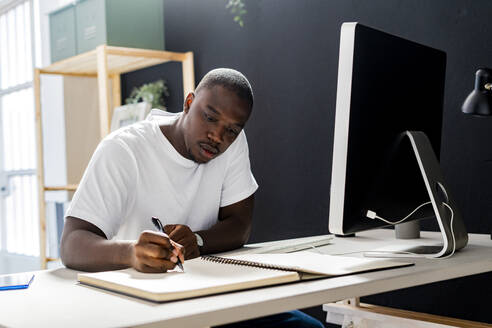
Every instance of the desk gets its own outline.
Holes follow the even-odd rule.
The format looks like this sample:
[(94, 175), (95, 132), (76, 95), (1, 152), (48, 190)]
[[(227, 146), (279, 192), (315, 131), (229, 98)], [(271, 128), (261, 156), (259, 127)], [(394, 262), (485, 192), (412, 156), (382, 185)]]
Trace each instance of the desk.
[[(161, 304), (154, 303), (83, 285), (76, 283), (77, 270), (61, 269), (38, 271), (30, 288), (26, 290), (0, 292), (0, 326), (17, 327), (104, 327), (127, 326), (156, 327), (203, 327), (243, 320), (285, 311), (328, 303), (340, 300), (379, 293), (492, 271), (492, 242), (489, 235), (470, 234), (469, 245), (449, 259), (440, 260), (432, 259), (411, 259), (417, 265), (408, 267), (312, 281), (306, 281), (290, 284), (198, 298)], [(335, 238), (332, 245), (320, 247), (320, 251), (329, 254), (337, 254), (372, 249), (395, 243), (393, 230), (376, 230), (358, 234), (356, 238)], [(438, 233), (422, 232), (422, 238), (415, 241), (404, 241), (415, 244), (434, 243), (439, 239)], [(398, 259), (404, 262), (410, 259)]]

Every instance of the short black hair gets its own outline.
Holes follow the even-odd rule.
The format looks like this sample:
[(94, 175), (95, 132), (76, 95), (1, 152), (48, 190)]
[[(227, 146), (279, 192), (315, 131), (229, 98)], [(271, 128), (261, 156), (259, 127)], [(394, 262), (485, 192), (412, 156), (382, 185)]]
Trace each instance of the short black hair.
[(195, 91), (197, 93), (202, 89), (209, 89), (217, 85), (223, 86), (225, 88), (235, 93), (238, 97), (247, 101), (251, 110), (253, 107), (253, 93), (252, 88), (249, 82), (245, 76), (240, 72), (236, 70), (228, 68), (218, 68), (210, 71), (204, 76), (198, 85)]

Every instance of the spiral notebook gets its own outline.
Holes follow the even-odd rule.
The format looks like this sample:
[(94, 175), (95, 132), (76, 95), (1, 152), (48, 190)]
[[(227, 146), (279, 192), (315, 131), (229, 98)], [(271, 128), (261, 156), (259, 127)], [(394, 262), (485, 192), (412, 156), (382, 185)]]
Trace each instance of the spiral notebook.
[(153, 301), (161, 302), (247, 289), (293, 282), (307, 279), (324, 278), (364, 272), (408, 266), (414, 264), (375, 259), (335, 256), (326, 255), (304, 251), (295, 253), (281, 254), (247, 254), (223, 257), (213, 256), (205, 256), (184, 262), (185, 272), (177, 270), (159, 274), (147, 274), (131, 269), (93, 273), (78, 273), (78, 282)]

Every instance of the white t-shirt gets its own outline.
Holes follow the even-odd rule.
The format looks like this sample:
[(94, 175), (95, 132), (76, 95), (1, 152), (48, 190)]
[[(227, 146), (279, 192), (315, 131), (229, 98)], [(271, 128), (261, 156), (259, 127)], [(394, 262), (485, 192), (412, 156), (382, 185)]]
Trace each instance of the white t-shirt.
[(108, 239), (137, 239), (143, 230), (155, 230), (151, 221), (152, 216), (158, 217), (164, 224), (186, 224), (194, 231), (205, 230), (217, 223), (219, 208), (233, 204), (246, 198), (255, 192), (258, 186), (251, 172), (248, 147), (244, 130), (223, 154), (205, 164), (198, 164), (181, 156), (161, 131), (159, 125), (171, 123), (181, 115), (153, 109), (147, 120), (119, 129), (103, 139), (95, 151), (76, 191), (66, 215), (76, 217), (92, 223), (102, 230)]

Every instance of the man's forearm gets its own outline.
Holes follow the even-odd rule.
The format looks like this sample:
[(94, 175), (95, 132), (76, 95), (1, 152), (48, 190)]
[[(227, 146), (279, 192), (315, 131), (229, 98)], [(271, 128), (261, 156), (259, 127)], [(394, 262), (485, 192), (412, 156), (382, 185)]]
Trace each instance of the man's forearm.
[(213, 226), (210, 229), (196, 232), (204, 239), (204, 245), (200, 250), (201, 254), (215, 253), (234, 249), (243, 246), (248, 239), (251, 231), (251, 227), (254, 204), (254, 194), (241, 201), (223, 208), (219, 209), (219, 221)]
[(241, 247), (249, 238), (251, 228), (249, 224), (247, 226), (239, 220), (235, 220), (231, 218), (223, 221), (220, 221), (208, 230), (198, 231), (197, 233), (204, 239), (204, 245), (200, 250), (201, 254), (217, 253), (234, 249)]
[(131, 266), (131, 263), (134, 241), (120, 241), (108, 240), (92, 232), (84, 230), (74, 230), (62, 239), (61, 252), (61, 258), (64, 265), (72, 269), (86, 271), (99, 271), (123, 269)]

